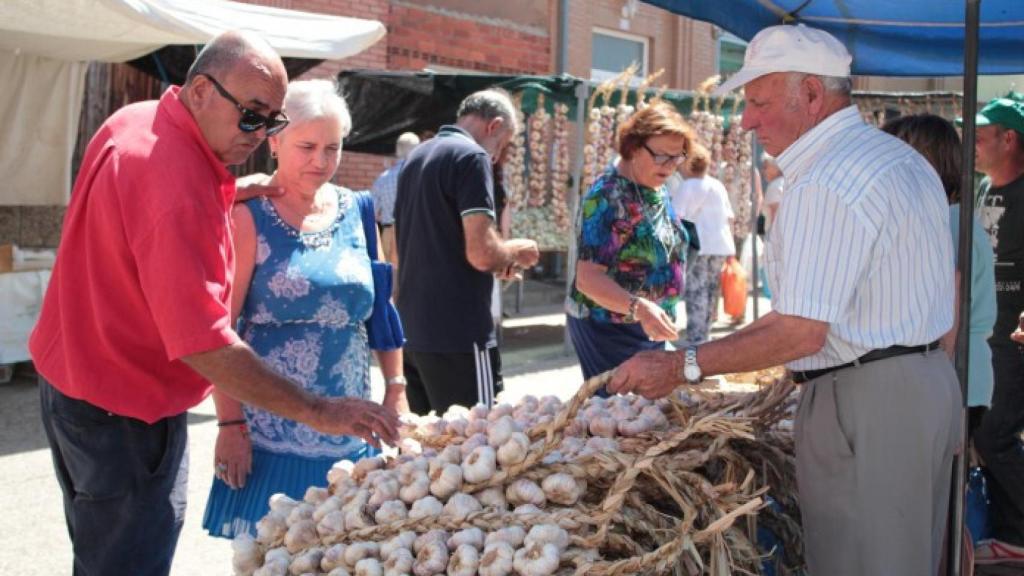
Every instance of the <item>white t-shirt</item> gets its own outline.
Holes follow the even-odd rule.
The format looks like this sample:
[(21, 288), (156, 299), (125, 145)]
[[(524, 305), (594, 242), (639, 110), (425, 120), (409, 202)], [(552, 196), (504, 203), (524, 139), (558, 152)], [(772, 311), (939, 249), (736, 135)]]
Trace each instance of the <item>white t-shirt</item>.
[(734, 216), (724, 185), (714, 177), (705, 176), (701, 178), (688, 178), (679, 185), (671, 189), (670, 193), (674, 210), (677, 217), (688, 220), (695, 223), (700, 244), (699, 255), (722, 256), (735, 256), (735, 247), (729, 223)]

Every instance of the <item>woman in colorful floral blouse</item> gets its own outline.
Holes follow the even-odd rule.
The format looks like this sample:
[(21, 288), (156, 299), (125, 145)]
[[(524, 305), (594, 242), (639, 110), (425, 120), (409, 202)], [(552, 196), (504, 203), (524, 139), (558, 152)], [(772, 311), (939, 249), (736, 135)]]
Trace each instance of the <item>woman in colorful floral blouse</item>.
[(677, 335), (675, 308), (683, 292), (686, 237), (673, 213), (671, 204), (663, 185), (694, 146), (694, 133), (677, 112), (666, 103), (655, 103), (639, 111), (619, 127), (617, 145), (621, 159), (598, 179), (583, 199), (582, 220), (578, 234), (578, 259), (571, 293), (567, 301), (568, 327), (585, 379), (613, 368), (639, 351), (670, 348)]

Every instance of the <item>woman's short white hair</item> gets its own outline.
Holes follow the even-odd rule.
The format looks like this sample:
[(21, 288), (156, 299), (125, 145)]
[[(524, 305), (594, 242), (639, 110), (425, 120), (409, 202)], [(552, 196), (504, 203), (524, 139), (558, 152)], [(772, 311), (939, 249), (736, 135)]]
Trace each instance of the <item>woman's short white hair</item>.
[(293, 125), (321, 118), (335, 118), (339, 120), (342, 128), (342, 139), (348, 135), (352, 126), (351, 118), (346, 101), (338, 92), (337, 86), (334, 81), (323, 79), (294, 81), (288, 84), (284, 105), (284, 111)]

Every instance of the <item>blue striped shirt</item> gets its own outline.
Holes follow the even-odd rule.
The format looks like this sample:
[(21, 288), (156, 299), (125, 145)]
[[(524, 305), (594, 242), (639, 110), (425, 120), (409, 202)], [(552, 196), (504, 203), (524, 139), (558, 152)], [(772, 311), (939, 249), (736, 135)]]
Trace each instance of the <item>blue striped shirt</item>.
[(831, 326), (824, 347), (818, 353), (787, 364), (793, 370), (819, 369), (847, 363), (870, 351), (896, 345), (919, 345), (934, 341), (951, 329), (954, 293), (953, 256), (948, 224), (949, 208), (943, 186), (929, 163), (904, 142), (865, 124), (854, 105), (833, 114), (799, 138), (778, 157), (778, 164), (787, 181), (787, 188), (765, 250), (765, 263), (773, 290), (773, 309), (780, 313), (826, 322)]

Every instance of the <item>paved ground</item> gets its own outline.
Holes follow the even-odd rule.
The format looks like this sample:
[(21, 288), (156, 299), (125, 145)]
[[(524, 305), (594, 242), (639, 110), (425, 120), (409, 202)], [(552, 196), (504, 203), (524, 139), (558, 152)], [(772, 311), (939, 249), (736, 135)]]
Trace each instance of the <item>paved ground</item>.
[[(70, 574), (71, 554), (63, 517), (60, 494), (39, 418), (38, 397), (34, 382), (24, 370), (11, 384), (0, 385), (0, 479), (3, 483), (0, 497), (0, 575), (39, 576)], [(563, 337), (564, 317), (555, 307), (542, 309), (543, 314), (505, 321), (506, 351), (504, 355), (507, 392), (513, 401), (525, 394), (555, 394), (567, 399), (578, 387), (582, 379), (575, 357), (564, 355)], [(173, 576), (226, 575), (231, 573), (229, 541), (209, 537), (201, 528), (201, 520), (212, 475), (212, 453), (216, 432), (214, 408), (210, 400), (189, 412), (189, 427), (191, 459), (187, 516), (172, 571)], [(729, 327), (717, 326), (717, 335), (727, 331)], [(375, 383), (379, 386), (379, 374), (375, 374)]]

